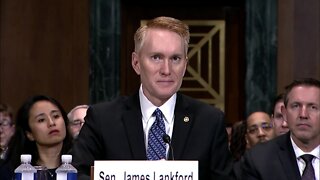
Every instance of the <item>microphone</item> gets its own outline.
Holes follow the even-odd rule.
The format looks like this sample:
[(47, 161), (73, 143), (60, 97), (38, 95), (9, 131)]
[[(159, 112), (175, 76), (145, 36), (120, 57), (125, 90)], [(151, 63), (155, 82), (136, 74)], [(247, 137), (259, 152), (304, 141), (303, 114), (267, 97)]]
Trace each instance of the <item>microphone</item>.
[(169, 135), (165, 134), (164, 134), (162, 138), (163, 138), (163, 141), (169, 145), (169, 149), (172, 159), (173, 160), (174, 160), (173, 147), (172, 149), (171, 139)]

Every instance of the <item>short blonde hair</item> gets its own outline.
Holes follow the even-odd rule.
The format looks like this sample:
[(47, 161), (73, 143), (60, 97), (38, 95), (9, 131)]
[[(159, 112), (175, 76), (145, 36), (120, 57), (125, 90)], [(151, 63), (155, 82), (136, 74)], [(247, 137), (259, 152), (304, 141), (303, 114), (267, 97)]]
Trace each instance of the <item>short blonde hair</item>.
[(135, 50), (136, 53), (138, 53), (142, 47), (144, 43), (145, 38), (147, 30), (150, 29), (155, 28), (164, 29), (177, 33), (183, 40), (184, 38), (186, 57), (187, 55), (190, 37), (189, 29), (188, 25), (181, 21), (177, 19), (171, 17), (167, 17), (161, 16), (163, 17), (158, 17), (151, 20), (147, 22), (147, 24), (138, 28), (134, 36)]

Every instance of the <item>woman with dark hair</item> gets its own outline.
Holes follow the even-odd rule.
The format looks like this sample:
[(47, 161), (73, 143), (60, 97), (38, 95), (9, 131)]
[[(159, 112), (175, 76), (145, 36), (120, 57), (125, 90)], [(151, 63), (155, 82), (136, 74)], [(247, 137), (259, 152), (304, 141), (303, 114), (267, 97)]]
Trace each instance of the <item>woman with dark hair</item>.
[(239, 161), (245, 152), (247, 148), (247, 146), (245, 138), (246, 130), (245, 123), (242, 121), (237, 121), (233, 126), (231, 131), (230, 148), (231, 153), (234, 161)]
[(246, 131), (247, 131), (245, 122), (243, 121), (238, 121), (233, 125), (231, 133), (230, 149), (233, 159), (233, 171), (234, 179), (241, 179), (241, 172), (242, 174), (240, 163), (243, 159), (242, 157), (244, 154), (247, 148), (248, 148), (247, 145), (245, 138)]
[(8, 154), (8, 160), (2, 168), (6, 168), (10, 173), (7, 174), (12, 177), (14, 173), (14, 169), (20, 165), (20, 154), (32, 154), (32, 160), (31, 164), (34, 166), (42, 166), (48, 168), (48, 179), (55, 179), (55, 169), (59, 167), (61, 163), (61, 155), (66, 153), (70, 150), (72, 143), (72, 136), (68, 133), (67, 128), (68, 120), (66, 112), (58, 101), (51, 97), (41, 95), (37, 95), (30, 98), (25, 101), (18, 111), (16, 118), (16, 132), (9, 145)]

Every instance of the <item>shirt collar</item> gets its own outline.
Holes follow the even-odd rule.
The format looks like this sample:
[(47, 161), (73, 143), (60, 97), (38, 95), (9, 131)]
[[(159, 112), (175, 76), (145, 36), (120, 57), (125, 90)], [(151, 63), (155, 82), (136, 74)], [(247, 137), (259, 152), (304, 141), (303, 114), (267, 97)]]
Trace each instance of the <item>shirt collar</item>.
[(310, 152), (305, 152), (299, 148), (295, 142), (293, 141), (292, 136), (293, 135), (290, 135), (290, 139), (296, 156), (296, 158), (301, 158), (299, 157), (305, 154), (311, 154), (317, 158), (318, 159), (320, 159), (320, 145), (319, 145)]
[(174, 117), (174, 109), (176, 102), (176, 93), (169, 98), (162, 106), (158, 107), (157, 107), (150, 102), (144, 94), (142, 88), (142, 84), (139, 89), (139, 96), (142, 115), (144, 120), (147, 121), (152, 117), (152, 115), (156, 108), (159, 108), (162, 112), (165, 118), (165, 121), (167, 121), (167, 123), (171, 123), (173, 121)]

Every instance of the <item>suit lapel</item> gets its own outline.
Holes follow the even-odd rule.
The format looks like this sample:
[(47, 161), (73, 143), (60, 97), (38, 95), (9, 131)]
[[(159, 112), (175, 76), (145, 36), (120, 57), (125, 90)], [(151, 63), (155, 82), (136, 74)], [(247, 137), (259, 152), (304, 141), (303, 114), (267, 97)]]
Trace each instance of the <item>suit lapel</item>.
[(140, 108), (138, 93), (133, 96), (130, 97), (125, 103), (125, 108), (123, 116), (123, 122), (125, 127), (125, 132), (127, 132), (127, 136), (129, 143), (133, 159), (137, 159), (141, 160), (146, 159), (146, 153), (144, 140), (144, 136), (142, 120), (142, 116)]
[[(193, 115), (188, 110), (188, 104), (185, 100), (182, 95), (178, 93), (177, 95), (177, 99), (175, 107), (175, 112), (174, 123), (172, 139), (172, 145), (174, 153), (174, 155), (176, 159), (180, 159), (184, 149), (192, 123), (193, 123)], [(170, 154), (169, 159), (171, 159), (172, 158)]]
[(292, 180), (299, 179), (301, 178), (298, 166), (296, 161), (296, 157), (293, 148), (290, 138), (290, 132), (289, 132), (279, 141), (278, 142), (278, 143), (280, 150), (278, 153), (280, 161), (281, 164), (284, 170), (284, 172), (287, 176), (287, 179)]

